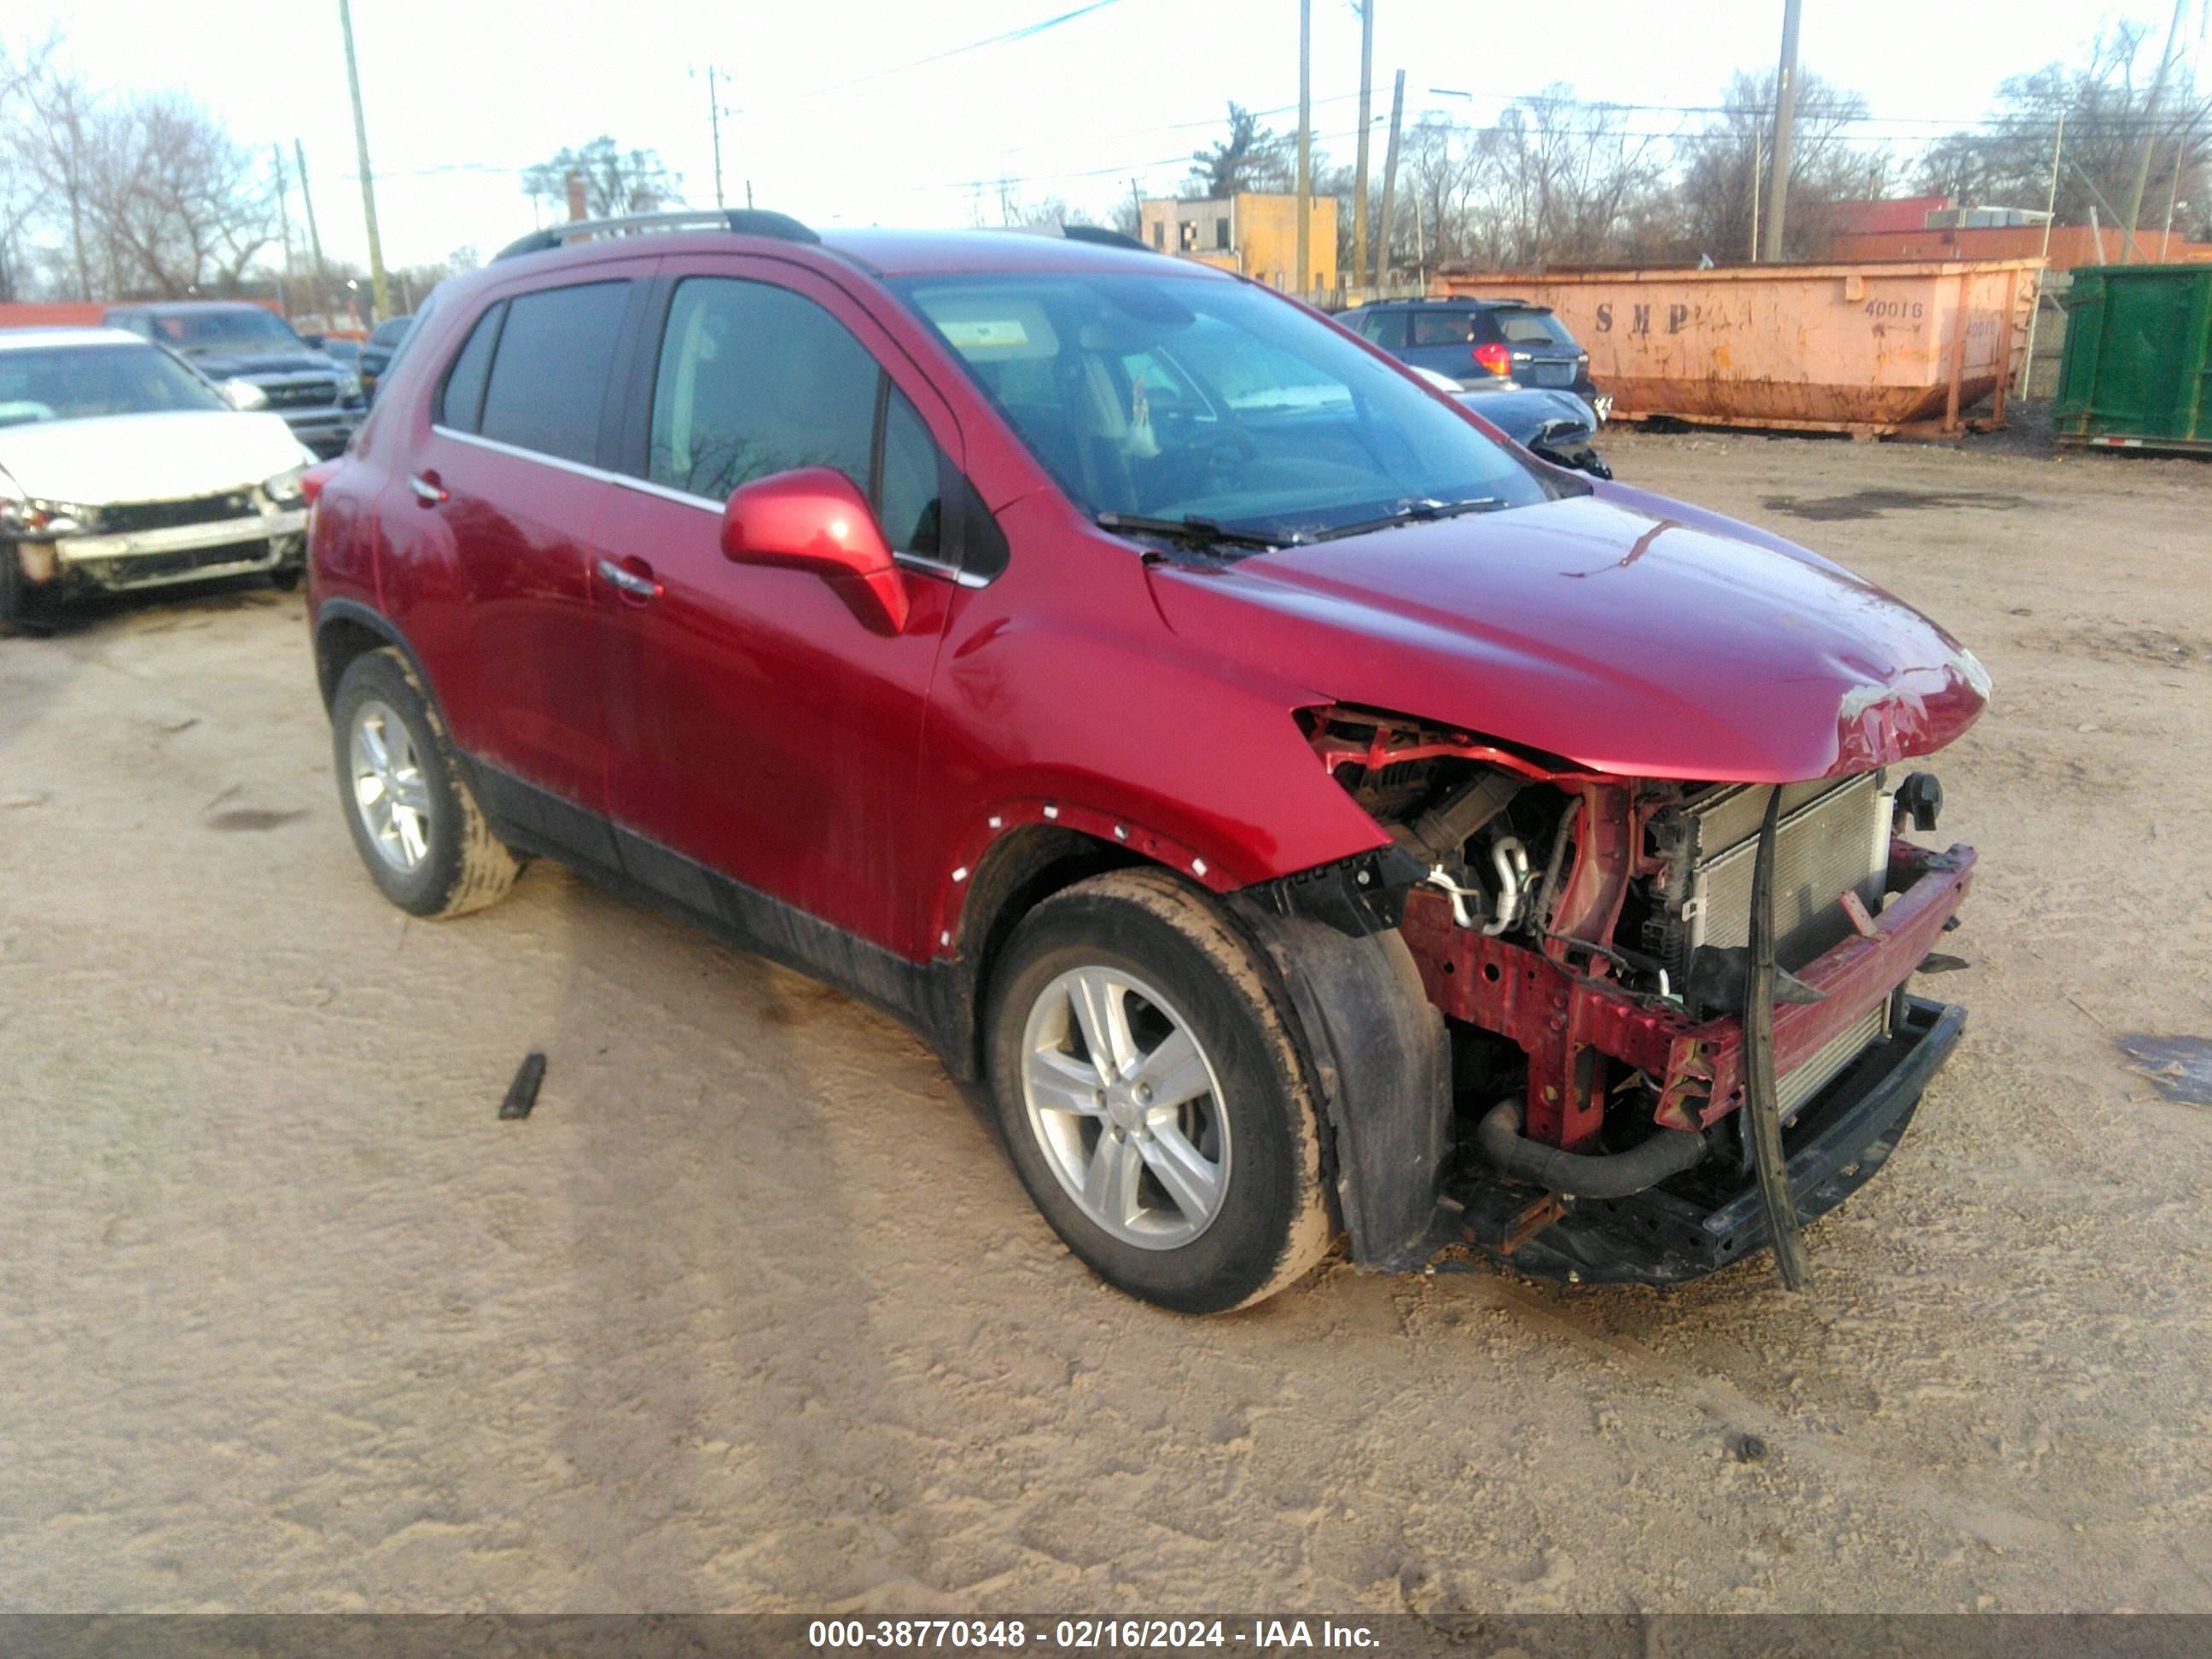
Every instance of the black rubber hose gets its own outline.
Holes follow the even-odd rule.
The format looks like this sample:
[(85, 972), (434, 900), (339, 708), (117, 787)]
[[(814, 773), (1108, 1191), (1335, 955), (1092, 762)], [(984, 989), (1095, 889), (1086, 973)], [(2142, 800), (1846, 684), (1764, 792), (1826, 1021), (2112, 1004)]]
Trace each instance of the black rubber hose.
[(1599, 1199), (1625, 1197), (1647, 1189), (1662, 1180), (1697, 1166), (1706, 1158), (1710, 1148), (1702, 1132), (1663, 1129), (1626, 1152), (1597, 1155), (1571, 1153), (1522, 1136), (1520, 1102), (1508, 1097), (1492, 1108), (1480, 1120), (1474, 1134), (1475, 1147), (1484, 1160), (1503, 1173), (1563, 1194)]

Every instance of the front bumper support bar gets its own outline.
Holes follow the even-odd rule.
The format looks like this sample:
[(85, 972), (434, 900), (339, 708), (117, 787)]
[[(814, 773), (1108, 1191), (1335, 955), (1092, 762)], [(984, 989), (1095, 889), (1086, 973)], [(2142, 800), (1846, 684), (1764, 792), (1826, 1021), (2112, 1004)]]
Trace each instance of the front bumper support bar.
[[(1750, 1255), (1771, 1243), (1758, 1190), (1737, 1165), (1719, 1158), (1666, 1184), (1623, 1199), (1569, 1200), (1560, 1218), (1516, 1244), (1513, 1225), (1542, 1194), (1483, 1177), (1449, 1188), (1428, 1241), (1429, 1264), (1440, 1269), (1487, 1256), (1530, 1276), (1596, 1283), (1673, 1284), (1703, 1276)], [(1790, 1125), (1785, 1135), (1787, 1181), (1801, 1221), (1810, 1221), (1840, 1204), (1879, 1172), (1909, 1125), (1929, 1079), (1954, 1049), (1966, 1025), (1965, 1008), (1905, 995), (1893, 1036), (1869, 1049)]]

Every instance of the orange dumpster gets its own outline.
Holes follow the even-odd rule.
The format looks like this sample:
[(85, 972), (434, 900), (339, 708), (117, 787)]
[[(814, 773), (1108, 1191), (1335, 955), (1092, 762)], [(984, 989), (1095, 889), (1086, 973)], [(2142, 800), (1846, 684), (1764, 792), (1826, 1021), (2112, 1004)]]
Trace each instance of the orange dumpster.
[(2043, 261), (2005, 260), (1641, 269), (1557, 269), (1527, 275), (1443, 273), (1438, 283), (1449, 295), (1520, 298), (1552, 307), (1591, 356), (1589, 372), (1600, 391), (1612, 394), (1615, 418), (1662, 416), (1708, 424), (1846, 431), (1862, 438), (1897, 432), (1953, 436), (1967, 424), (1961, 416), (1986, 397), (1994, 405), (1981, 428), (2002, 424), (2007, 389), (2018, 369)]

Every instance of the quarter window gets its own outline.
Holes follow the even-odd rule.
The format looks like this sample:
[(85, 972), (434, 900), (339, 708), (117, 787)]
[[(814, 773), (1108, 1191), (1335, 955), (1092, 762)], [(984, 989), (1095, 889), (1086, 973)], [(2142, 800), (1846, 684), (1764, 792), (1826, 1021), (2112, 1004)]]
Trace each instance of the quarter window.
[(935, 559), (942, 556), (942, 476), (939, 449), (913, 404), (895, 386), (889, 388), (884, 410), (878, 520), (892, 550)]
[(509, 300), (482, 404), (481, 435), (528, 450), (584, 464), (596, 460), (600, 420), (630, 284), (617, 281), (565, 287), (518, 295)]
[(1404, 313), (1396, 312), (1371, 312), (1359, 319), (1357, 330), (1367, 340), (1387, 349), (1402, 348), (1405, 341)]
[(484, 390), (506, 305), (502, 302), (493, 306), (480, 318), (451, 368), (439, 397), (435, 419), (437, 423), (459, 431), (472, 433), (479, 430)]

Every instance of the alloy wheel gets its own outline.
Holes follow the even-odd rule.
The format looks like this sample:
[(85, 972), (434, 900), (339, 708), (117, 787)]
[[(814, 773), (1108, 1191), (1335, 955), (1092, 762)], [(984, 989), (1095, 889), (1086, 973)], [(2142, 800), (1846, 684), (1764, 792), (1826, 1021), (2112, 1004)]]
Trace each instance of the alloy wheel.
[(429, 788), (407, 726), (393, 710), (380, 700), (363, 702), (354, 714), (350, 740), (353, 799), (362, 824), (380, 858), (393, 869), (404, 873), (414, 871), (428, 854), (430, 819)]
[(1073, 969), (1051, 980), (1035, 1001), (1024, 1030), (1022, 1084), (1027, 1121), (1056, 1179), (1088, 1218), (1117, 1239), (1144, 1249), (1172, 1249), (1188, 1244), (1206, 1231), (1222, 1210), (1231, 1171), (1231, 1134), (1213, 1067), (1185, 1020), (1157, 989), (1121, 969), (1097, 966)]

